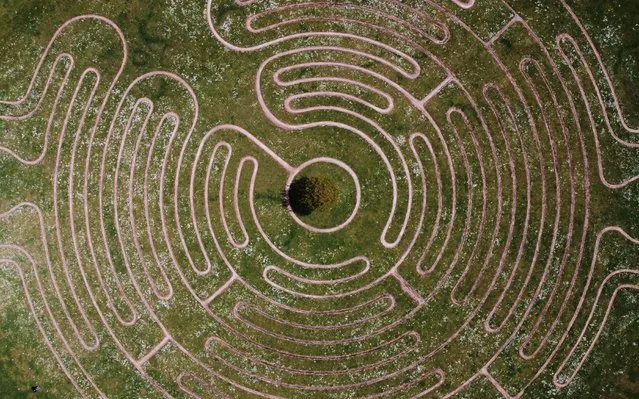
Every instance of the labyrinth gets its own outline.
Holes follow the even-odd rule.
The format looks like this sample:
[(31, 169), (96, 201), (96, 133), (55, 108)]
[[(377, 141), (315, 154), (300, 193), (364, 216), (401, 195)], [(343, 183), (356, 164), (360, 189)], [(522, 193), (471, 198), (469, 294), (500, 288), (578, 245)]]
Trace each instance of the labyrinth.
[(635, 0), (332, 0), (70, 1), (0, 0), (0, 398), (290, 398), (297, 399), (460, 398), (639, 398), (639, 6)]

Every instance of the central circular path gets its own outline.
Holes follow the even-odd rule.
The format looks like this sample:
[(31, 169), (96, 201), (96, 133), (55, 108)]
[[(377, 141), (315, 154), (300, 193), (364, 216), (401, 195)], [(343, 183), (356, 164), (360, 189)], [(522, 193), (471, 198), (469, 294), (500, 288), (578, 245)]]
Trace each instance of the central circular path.
[[(358, 178), (354, 171), (343, 162), (329, 158), (321, 158), (308, 161), (301, 165), (292, 173), (288, 179), (285, 190), (287, 194), (291, 215), (299, 225), (313, 232), (331, 233), (346, 227), (355, 217), (360, 206), (361, 196), (361, 189)], [(295, 187), (295, 182), (304, 178), (308, 179), (317, 178), (327, 187), (308, 187), (308, 191), (317, 190), (332, 191), (325, 195), (330, 196), (330, 203), (320, 206), (320, 209), (295, 209), (294, 200), (291, 195), (296, 195), (290, 187)]]

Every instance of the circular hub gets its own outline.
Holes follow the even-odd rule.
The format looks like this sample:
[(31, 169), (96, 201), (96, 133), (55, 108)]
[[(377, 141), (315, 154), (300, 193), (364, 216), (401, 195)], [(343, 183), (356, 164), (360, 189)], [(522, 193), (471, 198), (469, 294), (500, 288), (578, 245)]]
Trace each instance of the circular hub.
[(351, 168), (341, 161), (328, 158), (321, 158), (306, 162), (298, 167), (289, 177), (285, 191), (285, 199), (292, 216), (297, 223), (314, 232), (327, 233), (333, 232), (343, 228), (351, 222), (356, 215), (360, 203), (361, 189), (356, 175)]

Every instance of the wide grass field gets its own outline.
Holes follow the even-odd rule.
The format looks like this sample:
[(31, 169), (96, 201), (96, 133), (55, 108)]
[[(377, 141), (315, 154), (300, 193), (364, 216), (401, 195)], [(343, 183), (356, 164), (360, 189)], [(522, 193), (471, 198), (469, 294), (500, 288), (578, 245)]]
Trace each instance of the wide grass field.
[(591, 398), (626, 399), (639, 398), (639, 14), (638, 0), (242, 0), (0, 0), (0, 398), (292, 398), (296, 399), (415, 398)]

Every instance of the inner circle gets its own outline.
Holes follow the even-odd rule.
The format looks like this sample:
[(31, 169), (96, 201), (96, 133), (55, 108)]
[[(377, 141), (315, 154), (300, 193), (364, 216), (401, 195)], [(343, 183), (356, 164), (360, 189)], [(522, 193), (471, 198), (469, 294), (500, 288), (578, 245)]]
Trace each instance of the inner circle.
[[(285, 202), (291, 216), (298, 224), (310, 231), (320, 233), (331, 233), (344, 228), (353, 220), (359, 208), (361, 195), (361, 188), (356, 174), (347, 164), (337, 159), (326, 157), (322, 157), (309, 160), (300, 165), (292, 171), (287, 181), (285, 189)], [(309, 212), (300, 212), (295, 206), (296, 198), (290, 198), (291, 188), (298, 184), (309, 181), (315, 185), (324, 185), (320, 189), (322, 195), (329, 197), (325, 203)]]

